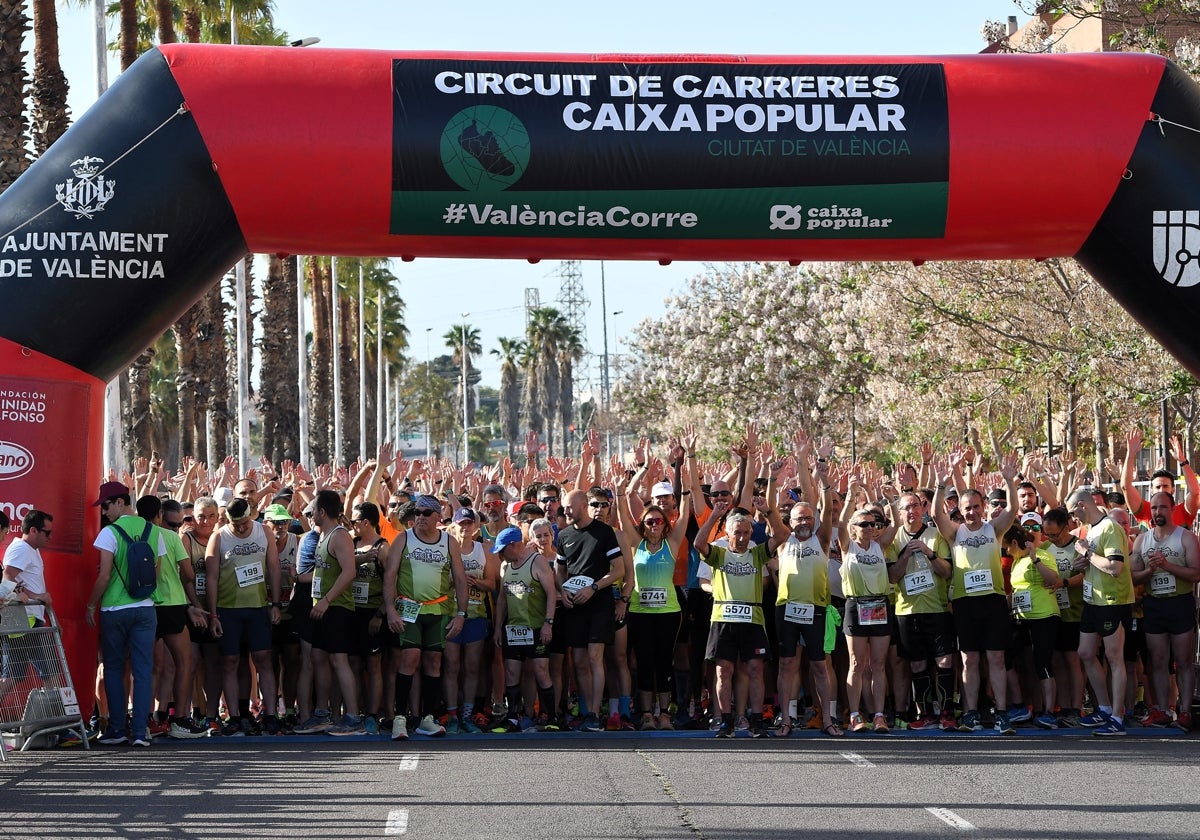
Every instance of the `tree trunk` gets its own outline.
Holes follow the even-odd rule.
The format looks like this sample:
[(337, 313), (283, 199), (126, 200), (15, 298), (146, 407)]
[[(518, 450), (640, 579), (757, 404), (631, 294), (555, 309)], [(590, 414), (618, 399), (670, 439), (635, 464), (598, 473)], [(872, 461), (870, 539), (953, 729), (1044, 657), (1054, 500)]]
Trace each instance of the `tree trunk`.
[(339, 297), (338, 304), (340, 308), (339, 325), (341, 334), (338, 338), (337, 350), (340, 354), (341, 395), (342, 405), (342, 451), (346, 464), (351, 464), (363, 455), (359, 451), (359, 391), (358, 362), (360, 349), (358, 345), (358, 317), (357, 296), (344, 295)]
[(1068, 386), (1067, 393), (1066, 420), (1064, 431), (1064, 446), (1076, 454), (1078, 447), (1078, 429), (1076, 413), (1078, 408), (1078, 391), (1073, 383)]
[(57, 19), (54, 0), (34, 0), (35, 64), (31, 106), (32, 114), (32, 130), (35, 154), (39, 156), (66, 131), (69, 124), (69, 112), (67, 106), (68, 83), (60, 65)]
[(24, 101), (28, 79), (24, 62), (23, 42), (29, 27), (29, 20), (23, 0), (0, 0), (0, 192), (21, 176), (30, 163), (26, 146), (28, 131)]
[(183, 12), (184, 36), (186, 43), (199, 43), (201, 40), (201, 16), (199, 6), (192, 2)]
[(264, 287), (263, 301), (266, 314), (263, 319), (260, 345), (260, 386), (258, 390), (258, 404), (262, 418), (263, 454), (275, 463), (285, 459), (298, 460), (297, 350), (296, 341), (296, 263), (294, 257), (283, 259), (271, 255)]
[(146, 349), (135, 361), (129, 369), (130, 389), (130, 421), (128, 425), (133, 458), (142, 457), (149, 458), (154, 447), (151, 428), (151, 400), (150, 365), (155, 355), (153, 347)]
[(196, 445), (196, 341), (195, 328), (199, 308), (203, 306), (202, 300), (189, 309), (173, 325), (178, 365), (176, 375), (176, 391), (179, 420), (179, 439), (180, 457), (189, 456), (203, 460), (203, 453), (198, 453)]
[(1110, 456), (1110, 449), (1108, 437), (1108, 421), (1107, 410), (1104, 400), (1096, 398), (1093, 402), (1094, 429), (1095, 441), (1096, 464), (1095, 468), (1097, 485), (1104, 481), (1106, 465)]
[(328, 463), (331, 455), (332, 425), (331, 397), (332, 393), (332, 349), (329, 292), (330, 277), (328, 263), (322, 259), (314, 257), (307, 261), (311, 289), (313, 342), (309, 358), (311, 363), (309, 373), (311, 407), (310, 424), (310, 456), (315, 464)]
[(218, 282), (206, 293), (204, 322), (201, 328), (200, 342), (204, 345), (199, 351), (202, 360), (204, 380), (199, 391), (203, 396), (207, 416), (203, 420), (212, 437), (206, 440), (206, 447), (214, 461), (208, 465), (214, 470), (228, 452), (229, 395), (228, 353), (226, 306), (223, 294), (223, 284)]
[(172, 0), (154, 0), (157, 22), (158, 41), (162, 44), (173, 43), (177, 42), (174, 26), (173, 16), (174, 12)]
[(120, 0), (119, 11), (119, 48), (122, 72), (127, 69), (137, 60), (138, 30), (138, 13), (136, 0)]

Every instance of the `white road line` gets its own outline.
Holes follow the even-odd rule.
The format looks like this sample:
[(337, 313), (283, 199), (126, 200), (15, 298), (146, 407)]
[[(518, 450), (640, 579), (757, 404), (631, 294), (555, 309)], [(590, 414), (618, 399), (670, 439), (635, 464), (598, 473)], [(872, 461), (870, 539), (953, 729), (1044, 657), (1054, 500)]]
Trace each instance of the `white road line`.
[(840, 755), (849, 762), (863, 768), (870, 768), (875, 766), (873, 763), (854, 752), (841, 752)]
[(409, 811), (406, 809), (397, 809), (389, 812), (388, 818), (384, 833), (386, 836), (401, 835), (406, 833), (408, 825)]
[(977, 830), (975, 826), (952, 811), (946, 808), (927, 807), (926, 810), (934, 816), (954, 828), (964, 831), (970, 831)]
[(416, 769), (417, 767), (420, 756), (416, 754), (404, 755), (400, 760), (398, 769), (401, 771), (411, 771)]

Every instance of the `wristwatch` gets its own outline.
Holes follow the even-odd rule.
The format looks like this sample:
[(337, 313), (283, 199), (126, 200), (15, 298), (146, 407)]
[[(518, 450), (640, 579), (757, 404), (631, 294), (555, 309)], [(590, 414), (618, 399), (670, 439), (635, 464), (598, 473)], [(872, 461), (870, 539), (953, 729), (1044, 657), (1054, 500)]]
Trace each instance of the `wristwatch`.
[(591, 585), (591, 588), (593, 592), (598, 592), (598, 586), (594, 581)]
[(466, 612), (460, 610), (456, 612), (456, 616), (465, 618), (466, 616)]
[(547, 624), (553, 625), (554, 623), (554, 619), (549, 617), (544, 618), (544, 623)]

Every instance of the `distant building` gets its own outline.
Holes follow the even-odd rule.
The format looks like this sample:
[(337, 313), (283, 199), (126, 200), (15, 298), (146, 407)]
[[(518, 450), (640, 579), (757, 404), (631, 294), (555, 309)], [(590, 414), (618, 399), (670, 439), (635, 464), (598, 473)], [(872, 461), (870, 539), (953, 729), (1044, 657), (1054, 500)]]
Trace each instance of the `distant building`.
[(1193, 20), (1181, 21), (1179, 16), (1163, 11), (1145, 13), (1138, 7), (1145, 5), (1131, 0), (1109, 0), (1095, 5), (1113, 9), (1092, 15), (1079, 16), (1057, 12), (1041, 11), (1019, 28), (1016, 16), (1009, 16), (1004, 24), (993, 23), (984, 27), (985, 39), (990, 41), (981, 53), (1014, 52), (1061, 52), (1078, 53), (1132, 50), (1160, 52), (1173, 59), (1182, 58), (1174, 53), (1180, 38), (1195, 43), (1200, 41), (1200, 14)]

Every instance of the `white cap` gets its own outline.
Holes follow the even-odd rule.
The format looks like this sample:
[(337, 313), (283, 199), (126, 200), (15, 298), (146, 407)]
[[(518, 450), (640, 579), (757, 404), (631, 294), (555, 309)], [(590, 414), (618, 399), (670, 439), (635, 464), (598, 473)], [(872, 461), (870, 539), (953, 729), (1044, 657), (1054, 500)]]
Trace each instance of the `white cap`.
[(655, 497), (673, 495), (674, 491), (672, 485), (668, 482), (664, 481), (653, 485), (650, 496)]
[(227, 507), (233, 498), (233, 492), (231, 488), (223, 486), (216, 489), (213, 496), (219, 507)]

